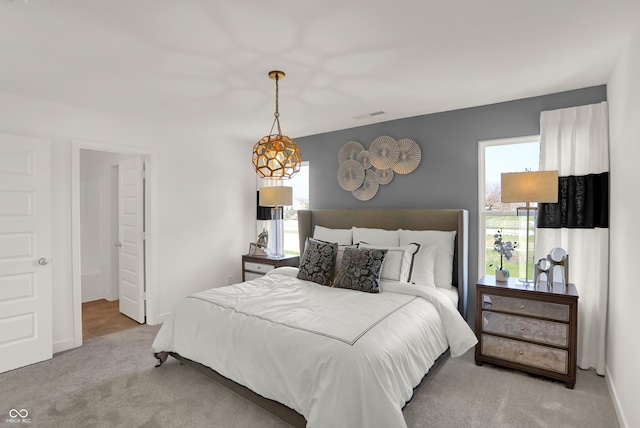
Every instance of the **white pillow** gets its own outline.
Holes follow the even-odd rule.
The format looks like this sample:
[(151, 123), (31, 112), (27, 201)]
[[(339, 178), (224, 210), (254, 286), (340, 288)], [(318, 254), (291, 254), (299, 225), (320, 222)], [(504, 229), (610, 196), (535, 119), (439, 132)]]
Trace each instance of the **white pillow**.
[(426, 286), (436, 288), (435, 277), (434, 273), (437, 250), (437, 246), (435, 245), (426, 246), (422, 245), (419, 251), (414, 258), (414, 266), (413, 268), (410, 282), (417, 285)]
[(327, 242), (333, 243), (337, 243), (339, 245), (352, 245), (352, 229), (335, 229), (327, 228), (322, 226), (316, 225), (314, 231), (313, 238)]
[(400, 229), (400, 245), (405, 245), (409, 243), (418, 243), (425, 247), (437, 245), (434, 274), (435, 283), (437, 287), (452, 288), (453, 260), (456, 231), (439, 231), (431, 230), (417, 231)]
[[(390, 230), (367, 228), (352, 227), (353, 237), (353, 243), (364, 242), (368, 243), (371, 245), (376, 245), (397, 247), (400, 246), (400, 236), (398, 230)], [(407, 242), (408, 245), (411, 242)]]
[(387, 249), (387, 252), (383, 262), (381, 275), (381, 279), (396, 281), (409, 282), (411, 278), (412, 269), (414, 262), (414, 257), (420, 249), (420, 244), (413, 243), (400, 247), (391, 247), (387, 246), (371, 245), (365, 242), (359, 242), (359, 248)]

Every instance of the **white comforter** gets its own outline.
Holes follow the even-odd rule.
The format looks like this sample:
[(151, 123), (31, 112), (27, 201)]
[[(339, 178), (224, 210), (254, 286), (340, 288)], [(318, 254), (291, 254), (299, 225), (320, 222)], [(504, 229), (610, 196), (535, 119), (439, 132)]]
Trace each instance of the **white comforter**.
[(281, 402), (305, 416), (308, 428), (347, 427), (406, 427), (401, 410), (415, 387), (439, 355), (449, 347), (453, 356), (461, 355), (476, 343), (475, 335), (450, 302), (435, 290), (403, 283), (383, 283), (382, 293), (374, 294), (331, 288), (295, 278), (296, 268), (281, 268), (255, 280), (205, 291), (181, 300), (160, 330), (153, 344), (153, 350), (174, 352), (204, 365), (268, 398)]

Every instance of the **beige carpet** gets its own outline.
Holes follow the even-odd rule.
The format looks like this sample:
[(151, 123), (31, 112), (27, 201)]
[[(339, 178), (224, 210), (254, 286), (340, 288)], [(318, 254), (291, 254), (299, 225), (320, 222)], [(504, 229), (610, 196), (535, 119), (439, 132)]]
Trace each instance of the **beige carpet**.
[[(155, 368), (150, 347), (158, 326), (141, 326), (132, 329), (89, 340), (80, 348), (58, 354), (51, 360), (0, 375), (0, 427), (28, 425), (7, 423), (11, 409), (27, 409), (32, 427), (178, 427), (263, 428), (290, 427), (286, 423), (239, 397), (192, 369), (171, 358), (160, 368)], [(568, 390), (560, 383), (489, 365), (479, 367), (474, 364), (472, 352), (461, 357), (449, 359), (438, 373), (433, 376), (404, 411), (408, 427), (548, 427), (613, 428), (618, 426), (614, 410), (604, 379), (591, 371), (579, 371), (575, 390)]]

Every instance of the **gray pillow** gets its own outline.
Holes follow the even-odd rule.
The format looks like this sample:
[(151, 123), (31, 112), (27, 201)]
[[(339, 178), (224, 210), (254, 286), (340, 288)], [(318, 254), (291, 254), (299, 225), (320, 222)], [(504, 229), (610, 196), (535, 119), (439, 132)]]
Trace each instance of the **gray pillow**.
[(372, 293), (376, 293), (380, 292), (379, 283), (380, 276), (387, 249), (359, 248), (348, 248), (345, 249), (341, 265), (334, 282), (334, 287), (350, 289)]
[(330, 286), (332, 281), (338, 249), (338, 244), (318, 240), (308, 237), (305, 243), (305, 248), (300, 263), (297, 278), (318, 283), (318, 284)]

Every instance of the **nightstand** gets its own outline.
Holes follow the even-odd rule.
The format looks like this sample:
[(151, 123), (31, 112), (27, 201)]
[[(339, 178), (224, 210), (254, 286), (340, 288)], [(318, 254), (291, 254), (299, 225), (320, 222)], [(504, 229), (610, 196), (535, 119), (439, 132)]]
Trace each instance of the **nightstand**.
[(550, 289), (544, 281), (537, 288), (532, 284), (520, 284), (514, 277), (504, 282), (497, 282), (494, 276), (486, 275), (477, 282), (476, 333), (478, 339), (475, 352), (476, 365), (481, 365), (486, 362), (564, 381), (567, 388), (573, 389), (576, 381), (576, 361), (578, 309), (578, 295), (574, 283), (566, 286), (556, 283)]
[(278, 267), (288, 266), (299, 267), (299, 256), (287, 256), (278, 259), (262, 256), (253, 256), (246, 254), (242, 256), (242, 281), (248, 281), (257, 278)]

